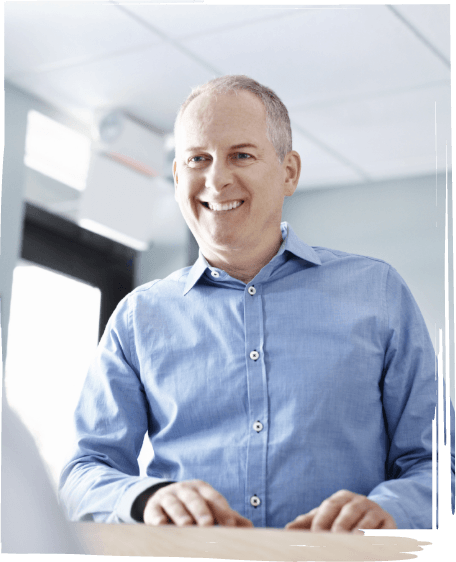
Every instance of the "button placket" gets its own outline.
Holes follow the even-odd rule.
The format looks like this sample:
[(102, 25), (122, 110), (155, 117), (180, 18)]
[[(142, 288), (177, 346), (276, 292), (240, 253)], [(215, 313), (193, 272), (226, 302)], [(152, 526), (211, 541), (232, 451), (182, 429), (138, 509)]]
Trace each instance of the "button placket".
[(249, 517), (255, 526), (262, 527), (267, 525), (265, 497), (267, 492), (266, 475), (267, 443), (268, 398), (265, 360), (263, 348), (264, 342), (263, 303), (262, 287), (260, 283), (255, 287), (251, 285), (244, 288), (245, 351), (248, 390), (249, 422), (250, 437), (248, 443), (245, 497), (246, 507), (249, 511)]

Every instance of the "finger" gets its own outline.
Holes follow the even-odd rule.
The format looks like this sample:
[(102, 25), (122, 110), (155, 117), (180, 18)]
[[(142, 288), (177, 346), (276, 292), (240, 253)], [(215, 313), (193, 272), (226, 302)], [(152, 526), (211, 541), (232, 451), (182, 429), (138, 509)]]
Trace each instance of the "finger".
[(253, 527), (252, 522), (231, 508), (223, 495), (218, 492), (208, 484), (204, 482), (198, 482), (197, 488), (202, 497), (206, 500), (208, 505), (217, 524), (225, 526)]
[(384, 523), (386, 519), (386, 512), (370, 510), (357, 522), (356, 527), (358, 529), (380, 529)]
[(385, 520), (379, 528), (384, 529), (397, 529), (397, 526), (393, 517), (389, 514), (387, 514), (387, 516)]
[(299, 516), (293, 521), (288, 523), (285, 527), (286, 530), (301, 529), (310, 529), (313, 520), (318, 508), (314, 508), (314, 509), (307, 513)]
[(235, 513), (236, 525), (238, 527), (244, 527), (253, 528), (254, 526), (252, 522), (248, 519), (244, 517), (237, 512), (233, 510), (234, 515)]
[(195, 521), (192, 516), (187, 510), (183, 504), (178, 497), (173, 494), (166, 494), (168, 495), (163, 495), (160, 501), (160, 505), (164, 512), (166, 513), (170, 520), (178, 526), (183, 526), (192, 525)]
[(342, 498), (334, 498), (333, 496), (323, 501), (313, 519), (310, 529), (312, 531), (318, 532), (325, 531), (329, 531), (343, 506), (347, 500)]
[(363, 519), (368, 512), (370, 512), (375, 524), (380, 523), (380, 518), (372, 508), (369, 501), (365, 498), (359, 496), (354, 498), (343, 506), (331, 527), (331, 531), (336, 532), (348, 532), (356, 528), (360, 528), (359, 522)]
[(201, 496), (195, 489), (189, 488), (181, 488), (176, 491), (177, 497), (182, 503), (195, 522), (199, 525), (206, 526), (214, 525), (215, 521), (211, 510), (207, 504), (206, 499)]
[(236, 527), (253, 527), (253, 523), (248, 519), (244, 517), (234, 510), (229, 507), (227, 508), (222, 504), (215, 503), (210, 505), (217, 524), (225, 526)]
[(160, 505), (153, 504), (150, 502), (148, 502), (144, 510), (143, 519), (145, 524), (156, 526), (160, 525), (169, 524), (169, 518), (163, 510)]

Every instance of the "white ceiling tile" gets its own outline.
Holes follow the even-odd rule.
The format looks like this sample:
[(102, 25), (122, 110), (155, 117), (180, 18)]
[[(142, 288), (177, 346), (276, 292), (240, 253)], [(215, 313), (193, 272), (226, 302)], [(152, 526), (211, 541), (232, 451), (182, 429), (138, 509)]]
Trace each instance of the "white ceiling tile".
[(394, 9), (398, 11), (401, 15), (421, 33), (449, 60), (450, 56), (450, 3), (445, 5), (431, 4), (410, 5), (404, 4), (398, 5), (394, 5)]
[(213, 78), (209, 73), (192, 60), (169, 44), (163, 44), (132, 54), (127, 54), (84, 65), (61, 69), (33, 76), (22, 76), (14, 82), (20, 87), (33, 89), (34, 93), (65, 107), (76, 113), (84, 108), (101, 109), (121, 108), (133, 111), (135, 107), (142, 108), (142, 115), (138, 115), (157, 127), (171, 131), (178, 107), (190, 92), (192, 87)]
[[(292, 119), (298, 124), (362, 168), (375, 180), (389, 177), (433, 173), (436, 169), (436, 154), (438, 170), (445, 170), (445, 146), (448, 145), (448, 161), (451, 169), (451, 154), (450, 87), (435, 86), (401, 94), (354, 100), (337, 105), (321, 106), (303, 111), (293, 111)], [(437, 138), (435, 134), (437, 124)]]
[(363, 178), (347, 165), (345, 165), (317, 146), (297, 131), (293, 130), (293, 149), (299, 153), (302, 165), (301, 174), (297, 190), (304, 190), (310, 188), (349, 183), (359, 183)]
[(246, 74), (273, 88), (289, 107), (312, 101), (364, 92), (374, 92), (394, 87), (404, 87), (449, 78), (449, 70), (423, 43), (418, 40), (386, 6), (355, 6), (348, 8), (304, 9), (296, 10), (294, 17), (266, 21), (218, 33), (215, 43), (210, 36), (195, 37), (181, 41), (185, 46), (225, 73)]
[(104, 2), (16, 2), (10, 1), (4, 3), (5, 11), (5, 57), (8, 61), (6, 76), (20, 72), (43, 71), (67, 64), (75, 64), (112, 53), (158, 43), (161, 39), (124, 14), (112, 4)]
[(153, 26), (158, 28), (170, 37), (177, 38), (197, 36), (217, 33), (221, 30), (243, 25), (260, 20), (287, 16), (291, 15), (291, 10), (285, 10), (280, 7), (270, 6), (230, 6), (200, 5), (196, 4), (190, 5), (182, 5), (164, 4), (160, 5), (145, 3), (137, 3), (123, 2), (122, 4), (125, 8)]
[[(347, 159), (347, 164), (294, 130), (295, 147), (304, 159), (300, 188), (361, 181), (357, 166), (376, 178), (435, 171), (433, 126), (434, 103), (437, 99), (438, 165), (440, 170), (444, 162), (443, 138), (450, 139), (448, 89), (450, 74), (444, 63), (385, 6), (278, 7), (266, 6), (151, 5), (144, 3), (125, 3), (126, 8), (163, 32), (162, 39), (110, 2), (5, 2), (5, 75), (11, 82), (89, 123), (96, 108), (122, 108), (166, 131), (171, 130), (178, 107), (193, 87), (215, 77), (196, 57), (224, 73), (246, 74), (273, 88), (289, 108), (292, 121)], [(401, 6), (397, 8), (438, 48), (444, 50), (448, 37), (447, 6)], [(173, 41), (180, 43), (189, 53), (182, 52)]]

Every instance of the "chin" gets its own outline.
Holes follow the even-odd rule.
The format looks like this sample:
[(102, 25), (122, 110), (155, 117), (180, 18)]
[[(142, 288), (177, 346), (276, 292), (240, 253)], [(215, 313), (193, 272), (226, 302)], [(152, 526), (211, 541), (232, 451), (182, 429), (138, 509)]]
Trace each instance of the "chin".
[(227, 233), (218, 233), (217, 235), (209, 236), (204, 237), (203, 245), (216, 251), (233, 251), (239, 249), (243, 247), (243, 237), (239, 235), (239, 231), (230, 235)]

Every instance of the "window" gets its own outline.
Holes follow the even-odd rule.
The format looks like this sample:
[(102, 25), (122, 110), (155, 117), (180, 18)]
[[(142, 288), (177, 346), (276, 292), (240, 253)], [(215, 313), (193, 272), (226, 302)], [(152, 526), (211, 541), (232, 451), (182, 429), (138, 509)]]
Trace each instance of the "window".
[(21, 255), (23, 259), (30, 261), (87, 283), (100, 289), (101, 293), (99, 336), (101, 337), (107, 322), (119, 301), (133, 289), (133, 276), (136, 251), (131, 248), (83, 228), (72, 222), (29, 203), (26, 203)]
[(7, 399), (35, 439), (56, 488), (61, 469), (68, 457), (72, 443), (73, 414), (87, 370), (99, 340), (109, 318), (120, 300), (133, 289), (134, 250), (86, 230), (71, 222), (27, 203), (23, 230), (22, 259), (14, 271), (11, 311), (5, 369), (5, 385)]
[(9, 404), (18, 414), (34, 438), (56, 488), (61, 469), (68, 457), (72, 431), (72, 418), (87, 370), (98, 344), (98, 336), (101, 293), (99, 289), (75, 279), (25, 261), (21, 260), (14, 272), (5, 376), (6, 393)]

